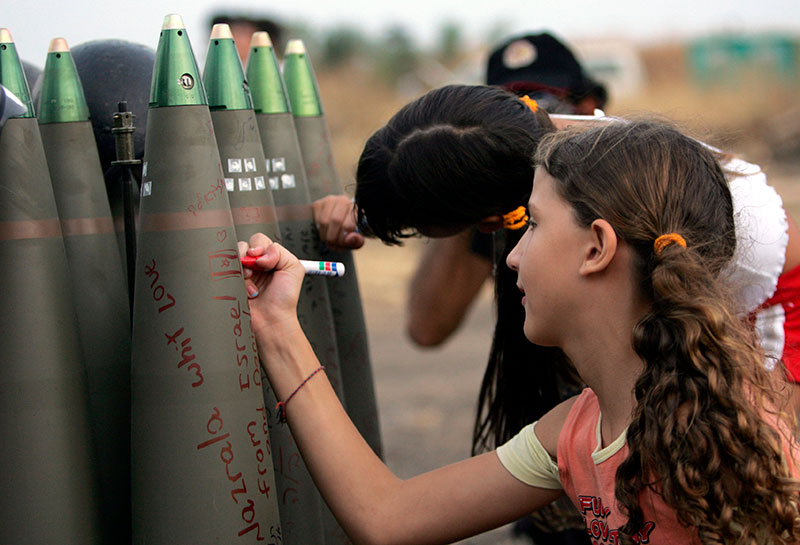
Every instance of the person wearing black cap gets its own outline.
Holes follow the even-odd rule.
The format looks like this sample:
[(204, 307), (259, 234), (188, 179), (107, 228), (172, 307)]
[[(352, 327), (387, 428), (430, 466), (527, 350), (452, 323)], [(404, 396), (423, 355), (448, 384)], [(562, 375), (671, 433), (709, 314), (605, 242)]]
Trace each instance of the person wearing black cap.
[(551, 113), (567, 113), (585, 115), (592, 115), (595, 109), (604, 107), (608, 98), (607, 91), (604, 86), (588, 76), (570, 49), (548, 32), (537, 34), (529, 34), (509, 39), (492, 52), (488, 60), (486, 81), (488, 85), (500, 86), (519, 95), (527, 95), (537, 101), (540, 106)]

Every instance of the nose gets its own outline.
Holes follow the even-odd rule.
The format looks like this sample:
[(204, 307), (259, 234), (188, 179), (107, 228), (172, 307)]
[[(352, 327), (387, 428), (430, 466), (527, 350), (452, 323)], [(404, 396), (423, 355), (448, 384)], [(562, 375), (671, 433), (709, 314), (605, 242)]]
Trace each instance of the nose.
[(521, 252), (521, 244), (523, 239), (520, 239), (516, 244), (512, 250), (508, 255), (506, 259), (506, 263), (509, 268), (517, 272), (518, 272)]

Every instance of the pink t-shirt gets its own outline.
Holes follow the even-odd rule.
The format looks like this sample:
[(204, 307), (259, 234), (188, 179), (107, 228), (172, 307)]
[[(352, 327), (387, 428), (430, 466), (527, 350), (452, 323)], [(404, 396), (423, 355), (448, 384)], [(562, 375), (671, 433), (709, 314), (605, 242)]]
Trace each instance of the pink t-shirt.
[[(509, 441), (497, 449), (498, 458), (505, 468), (520, 481), (535, 487), (547, 489), (563, 489), (567, 497), (577, 507), (593, 545), (619, 544), (618, 531), (628, 521), (615, 498), (615, 478), (617, 469), (628, 454), (625, 432), (603, 448), (600, 429), (601, 415), (596, 394), (588, 387), (578, 396), (571, 408), (560, 431), (557, 447), (557, 462), (553, 461), (536, 436), (535, 429), (536, 423), (528, 425)], [(645, 521), (634, 541), (643, 544), (698, 544), (699, 540), (694, 529), (684, 527), (678, 522), (676, 512), (666, 505), (660, 496), (648, 490), (643, 490), (639, 498)], [(764, 423), (781, 431), (784, 459), (792, 475), (796, 480), (800, 449), (786, 425), (773, 412), (764, 412)]]
[[(559, 477), (565, 492), (584, 518), (586, 527), (593, 544), (619, 544), (618, 531), (628, 520), (616, 501), (614, 492), (616, 470), (627, 455), (628, 449), (624, 442), (624, 436), (601, 449), (600, 430), (600, 411), (596, 395), (592, 390), (587, 388), (580, 394), (570, 411), (558, 439), (557, 454)], [(643, 544), (699, 543), (694, 531), (679, 524), (674, 510), (666, 505), (657, 495), (645, 489), (640, 497), (645, 523), (635, 540)]]

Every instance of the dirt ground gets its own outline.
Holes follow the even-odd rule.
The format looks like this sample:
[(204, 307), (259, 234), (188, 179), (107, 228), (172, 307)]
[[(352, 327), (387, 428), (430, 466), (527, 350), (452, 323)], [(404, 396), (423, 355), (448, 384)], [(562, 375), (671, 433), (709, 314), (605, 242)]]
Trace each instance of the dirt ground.
[[(390, 468), (402, 477), (409, 477), (468, 456), (477, 394), (490, 345), (493, 320), (492, 296), (489, 282), (459, 331), (445, 346), (437, 349), (421, 349), (414, 346), (405, 334), (405, 297), (410, 276), (416, 265), (424, 240), (412, 239), (402, 248), (387, 247), (376, 241), (368, 241), (365, 247), (354, 253), (367, 324), (375, 381), (385, 459)], [(783, 197), (787, 208), (794, 217), (800, 218), (800, 168), (786, 166), (767, 170), (771, 182)], [(521, 545), (526, 541), (512, 538), (509, 526), (460, 542), (471, 545)]]

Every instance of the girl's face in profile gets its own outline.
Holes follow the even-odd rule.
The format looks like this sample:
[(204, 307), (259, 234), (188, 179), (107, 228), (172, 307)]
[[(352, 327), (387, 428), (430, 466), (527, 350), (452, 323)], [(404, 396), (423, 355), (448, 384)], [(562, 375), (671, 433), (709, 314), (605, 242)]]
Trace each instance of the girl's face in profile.
[(525, 336), (532, 342), (546, 346), (561, 346), (562, 336), (570, 330), (571, 318), (586, 301), (581, 301), (579, 295), (580, 269), (589, 229), (578, 225), (572, 207), (556, 193), (556, 180), (540, 166), (535, 173), (532, 193), (528, 205), (530, 219), (528, 228), (522, 238), (509, 255), (507, 261), (508, 266), (518, 272), (517, 285), (523, 293), (522, 302), (526, 315), (524, 327)]

